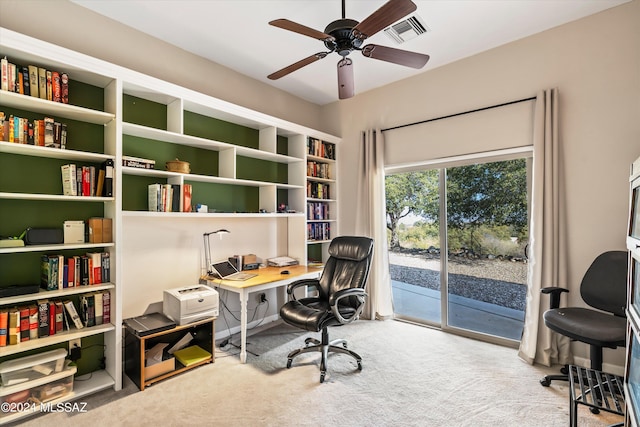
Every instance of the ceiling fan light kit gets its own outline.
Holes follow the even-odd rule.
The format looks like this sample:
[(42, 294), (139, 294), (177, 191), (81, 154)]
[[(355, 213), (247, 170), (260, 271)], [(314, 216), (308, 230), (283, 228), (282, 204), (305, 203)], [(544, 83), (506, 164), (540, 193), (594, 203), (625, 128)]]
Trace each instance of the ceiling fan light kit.
[(366, 57), (418, 69), (423, 67), (429, 59), (428, 55), (373, 44), (369, 44), (362, 47), (364, 40), (416, 10), (417, 6), (410, 0), (390, 0), (361, 22), (345, 18), (345, 0), (342, 0), (342, 18), (328, 24), (323, 32), (305, 26), (286, 19), (279, 19), (269, 22), (270, 25), (320, 40), (329, 51), (316, 53), (269, 75), (268, 79), (275, 80), (281, 78), (334, 52), (338, 53), (343, 58), (337, 63), (338, 77), (338, 89), (339, 99), (346, 99), (354, 96), (353, 62), (347, 57), (353, 50), (358, 50)]

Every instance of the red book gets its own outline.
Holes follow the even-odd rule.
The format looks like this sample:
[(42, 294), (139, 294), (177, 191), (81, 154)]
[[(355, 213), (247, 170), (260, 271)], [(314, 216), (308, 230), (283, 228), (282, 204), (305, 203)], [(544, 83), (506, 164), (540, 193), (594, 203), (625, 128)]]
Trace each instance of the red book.
[(56, 333), (58, 333), (62, 332), (64, 327), (63, 320), (63, 314), (64, 316), (63, 309), (64, 311), (63, 303), (60, 301), (56, 301), (55, 304), (55, 327)]
[(30, 339), (38, 339), (38, 330), (39, 322), (38, 324), (39, 319), (38, 306), (33, 304), (28, 307), (29, 309), (29, 327)]
[(56, 309), (55, 302), (51, 301), (50, 303), (49, 301), (49, 336), (52, 336), (56, 334)]
[(67, 271), (67, 286), (65, 287), (74, 287), (75, 285), (75, 260), (73, 256), (72, 256), (68, 258), (67, 262), (68, 266)]
[(52, 74), (52, 101), (57, 102), (61, 102), (61, 80), (59, 72), (53, 71)]
[(89, 167), (83, 165), (82, 170), (82, 195), (85, 196), (90, 196), (91, 194), (91, 182), (90, 171)]

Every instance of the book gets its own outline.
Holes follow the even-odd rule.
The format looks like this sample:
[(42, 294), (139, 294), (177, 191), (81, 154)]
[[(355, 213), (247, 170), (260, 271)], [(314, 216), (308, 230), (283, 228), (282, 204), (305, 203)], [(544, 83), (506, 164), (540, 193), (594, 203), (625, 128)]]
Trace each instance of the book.
[(55, 301), (49, 301), (48, 306), (49, 304), (49, 312), (48, 310), (49, 316), (48, 322), (49, 328), (49, 335), (52, 336), (56, 334), (56, 310)]
[(57, 290), (58, 286), (57, 273), (58, 269), (57, 265), (58, 261), (58, 257), (54, 255), (41, 255), (41, 288), (48, 290)]
[(90, 252), (86, 254), (88, 258), (89, 266), (89, 285), (93, 285), (102, 283), (102, 258), (101, 253), (97, 252)]
[(0, 310), (0, 347), (3, 347), (7, 345), (8, 325), (8, 318), (9, 314), (8, 310), (4, 309)]
[(17, 345), (20, 341), (20, 311), (16, 308), (10, 308), (8, 315), (8, 341), (9, 345)]
[(89, 259), (86, 255), (82, 255), (80, 258), (80, 285), (83, 286), (88, 286), (89, 284)]
[(54, 147), (54, 119), (49, 117), (44, 117), (44, 147)]
[(1, 59), (0, 60), (0, 90), (8, 91), (9, 89), (9, 75), (8, 77), (9, 69), (9, 65), (7, 57), (6, 56)]
[(40, 338), (44, 337), (49, 336), (49, 303), (47, 299), (43, 300), (37, 300), (38, 314), (38, 337)]
[(74, 266), (75, 270), (74, 275), (74, 287), (80, 286), (81, 284), (81, 272), (80, 274), (81, 268), (81, 257), (76, 255), (76, 256), (71, 257), (74, 259)]
[(102, 283), (108, 283), (111, 281), (110, 278), (110, 253), (108, 252), (102, 252), (101, 254), (102, 270)]
[(75, 285), (75, 261), (74, 257), (69, 257), (67, 260), (67, 267), (66, 286), (64, 287), (74, 287)]
[(31, 340), (39, 338), (38, 331), (39, 321), (39, 317), (38, 306), (35, 304), (31, 304), (28, 306), (29, 314), (29, 332)]
[(59, 333), (63, 331), (64, 326), (63, 319), (63, 315), (64, 311), (63, 304), (61, 301), (55, 301), (55, 329), (56, 333)]
[(101, 197), (103, 193), (104, 182), (105, 176), (105, 170), (101, 168), (98, 172), (98, 178), (97, 178), (95, 194), (97, 197)]
[(34, 97), (39, 97), (39, 92), (38, 71), (38, 67), (33, 65), (29, 65), (28, 68), (29, 81), (30, 91), (30, 95)]
[(21, 73), (20, 78), (21, 88), (20, 93), (25, 95), (30, 96), (30, 86), (29, 71), (28, 67), (21, 67)]
[(95, 321), (95, 325), (99, 325), (103, 324), (103, 311), (104, 307), (103, 302), (103, 292), (97, 292), (92, 294), (94, 299), (94, 307)]
[(81, 307), (82, 319), (85, 327), (90, 327), (96, 325), (95, 312), (95, 298), (93, 294), (86, 294), (81, 296)]
[(172, 184), (171, 187), (171, 192), (172, 196), (171, 201), (171, 211), (174, 212), (181, 212), (182, 210), (181, 204), (182, 200), (181, 189), (181, 185), (177, 184)]
[(29, 309), (26, 305), (19, 308), (20, 316), (20, 342), (25, 342), (30, 340), (30, 328), (29, 313)]
[(148, 210), (151, 212), (160, 212), (161, 210), (160, 205), (161, 207), (161, 184), (157, 183), (148, 185)]
[(183, 212), (192, 212), (192, 185), (190, 184), (184, 184), (183, 187)]
[(211, 358), (211, 353), (203, 349), (197, 345), (193, 345), (173, 352), (173, 356), (183, 365), (187, 367), (206, 360)]
[(65, 300), (63, 303), (66, 310), (66, 311), (71, 319), (71, 320), (77, 329), (81, 329), (84, 328), (83, 322), (82, 321), (77, 311), (75, 306), (71, 300)]
[(46, 70), (46, 91), (47, 95), (46, 99), (50, 101), (53, 99), (52, 75), (52, 71), (48, 70)]
[(56, 71), (52, 71), (52, 98), (51, 100), (55, 102), (61, 102), (61, 84), (60, 73)]
[(57, 272), (58, 274), (58, 285), (57, 289), (60, 290), (64, 289), (64, 284), (65, 278), (64, 271), (65, 264), (64, 260), (64, 256), (60, 254), (61, 255), (57, 255), (58, 260), (57, 264), (58, 268)]
[(38, 85), (39, 97), (42, 99), (47, 99), (47, 86), (46, 69), (39, 67), (38, 70)]
[(61, 101), (62, 103), (66, 104), (70, 103), (68, 98), (69, 94), (69, 89), (68, 85), (69, 81), (67, 73), (61, 73), (60, 76), (60, 81)]
[(103, 310), (103, 324), (109, 324), (110, 322), (110, 317), (111, 307), (110, 300), (111, 302), (110, 293), (108, 290), (106, 290), (102, 292)]
[(77, 196), (77, 188), (76, 181), (77, 177), (76, 166), (75, 164), (66, 164), (61, 166), (62, 182), (63, 191), (63, 195), (68, 196)]
[(104, 188), (104, 197), (113, 197), (113, 188), (114, 166), (114, 159), (107, 159), (102, 165), (105, 171)]

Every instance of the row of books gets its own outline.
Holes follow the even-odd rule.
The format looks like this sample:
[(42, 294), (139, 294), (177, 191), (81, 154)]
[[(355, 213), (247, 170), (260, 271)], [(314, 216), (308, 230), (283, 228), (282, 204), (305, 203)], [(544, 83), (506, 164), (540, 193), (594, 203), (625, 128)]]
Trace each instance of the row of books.
[(105, 290), (82, 295), (79, 300), (82, 307), (79, 312), (72, 300), (52, 300), (44, 299), (32, 304), (0, 310), (0, 347), (17, 344), (28, 341), (55, 335), (66, 330), (76, 329), (110, 323), (111, 300), (109, 291)]
[(335, 160), (335, 144), (330, 143), (322, 141), (319, 139), (311, 137), (308, 137), (307, 144), (307, 154), (319, 157)]
[(63, 191), (63, 195), (68, 196), (82, 196), (111, 197), (113, 194), (113, 179), (114, 161), (108, 158), (98, 169), (94, 166), (79, 166), (75, 164), (66, 164), (61, 166), (61, 171)]
[(48, 117), (31, 121), (27, 119), (13, 115), (6, 116), (4, 112), (0, 110), (0, 140), (8, 142), (65, 149), (67, 140), (67, 127), (66, 123), (57, 122), (52, 118)]
[(330, 218), (329, 213), (329, 205), (326, 203), (307, 203), (307, 220), (327, 220)]
[(180, 185), (178, 184), (162, 184), (156, 183), (148, 185), (148, 211), (153, 212), (192, 212), (192, 184), (187, 184)]
[(90, 252), (84, 255), (64, 257), (63, 255), (42, 255), (41, 260), (41, 288), (48, 290), (57, 290), (74, 287), (87, 286), (110, 282), (110, 256), (109, 252)]
[(312, 241), (319, 241), (330, 240), (330, 223), (311, 223), (307, 224), (308, 232), (307, 236), (307, 240)]
[(23, 66), (12, 63), (5, 56), (0, 61), (0, 89), (6, 91), (13, 92), (48, 100), (68, 104), (69, 102), (69, 81), (68, 74), (63, 72), (48, 70), (44, 68), (33, 65)]
[(307, 182), (307, 198), (326, 199), (330, 199), (330, 185), (321, 183), (313, 182)]
[(311, 161), (307, 161), (307, 177), (316, 177), (320, 178), (331, 179), (332, 175), (330, 165), (326, 163), (320, 163)]

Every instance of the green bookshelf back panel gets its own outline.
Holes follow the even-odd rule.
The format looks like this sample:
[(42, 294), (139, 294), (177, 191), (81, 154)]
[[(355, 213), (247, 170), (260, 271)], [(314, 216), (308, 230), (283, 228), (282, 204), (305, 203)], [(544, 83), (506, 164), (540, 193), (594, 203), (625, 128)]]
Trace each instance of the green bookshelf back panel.
[(0, 235), (7, 236), (19, 236), (27, 227), (42, 228), (63, 228), (64, 220), (85, 220), (91, 217), (104, 217), (104, 203), (100, 202), (68, 201), (48, 201), (0, 199)]
[(154, 128), (163, 130), (167, 130), (167, 105), (124, 94), (123, 97), (123, 121), (126, 122)]
[(311, 245), (307, 245), (307, 257), (309, 261), (323, 262), (322, 261), (322, 244), (309, 244)]
[(277, 204), (278, 206), (282, 204), (287, 205), (288, 205), (288, 197), (289, 193), (288, 190), (282, 189), (278, 189), (276, 195), (277, 200)]
[(235, 124), (187, 111), (184, 111), (184, 134), (213, 140), (251, 148), (259, 149), (259, 134), (258, 130)]
[(162, 180), (152, 177), (146, 177), (131, 175), (122, 175), (122, 208), (126, 211), (148, 211), (148, 186), (155, 183), (165, 184), (167, 180)]
[(124, 135), (123, 138), (123, 154), (129, 156), (137, 157), (155, 160), (155, 169), (162, 170), (166, 170), (166, 162), (177, 159), (190, 163), (191, 174), (218, 176), (218, 152), (181, 145), (168, 143), (149, 139)]
[[(55, 121), (67, 124), (67, 140), (66, 149), (96, 153), (104, 153), (104, 126), (52, 116)], [(42, 120), (45, 116), (41, 114), (13, 108), (8, 108), (4, 106), (0, 105), (0, 111), (4, 112), (7, 119), (11, 115), (28, 119), (31, 123), (34, 120)]]
[(72, 79), (73, 75), (70, 75), (69, 86), (69, 102), (70, 104), (100, 111), (104, 111), (104, 91), (102, 88), (77, 81)]
[(278, 154), (287, 155), (288, 155), (288, 138), (283, 136), (278, 136), (277, 139), (277, 143), (276, 150)]
[[(62, 189), (61, 166), (70, 163), (76, 164), (76, 167), (85, 166), (94, 166), (97, 172), (100, 167), (99, 163), (72, 162), (62, 159), (53, 159), (41, 157), (34, 157), (9, 154), (4, 153), (0, 157), (0, 192), (12, 192), (29, 193), (62, 195)], [(24, 173), (24, 171), (32, 171), (32, 173)], [(20, 180), (15, 178), (20, 176)]]
[(288, 175), (288, 164), (276, 163), (263, 160), (238, 156), (236, 164), (236, 178), (241, 179), (278, 183), (287, 183)]
[(192, 202), (195, 207), (198, 204), (203, 204), (208, 206), (209, 211), (228, 213), (239, 212), (258, 212), (259, 208), (259, 187), (248, 187), (233, 185), (203, 183), (199, 182), (188, 182), (193, 185), (192, 196)]

